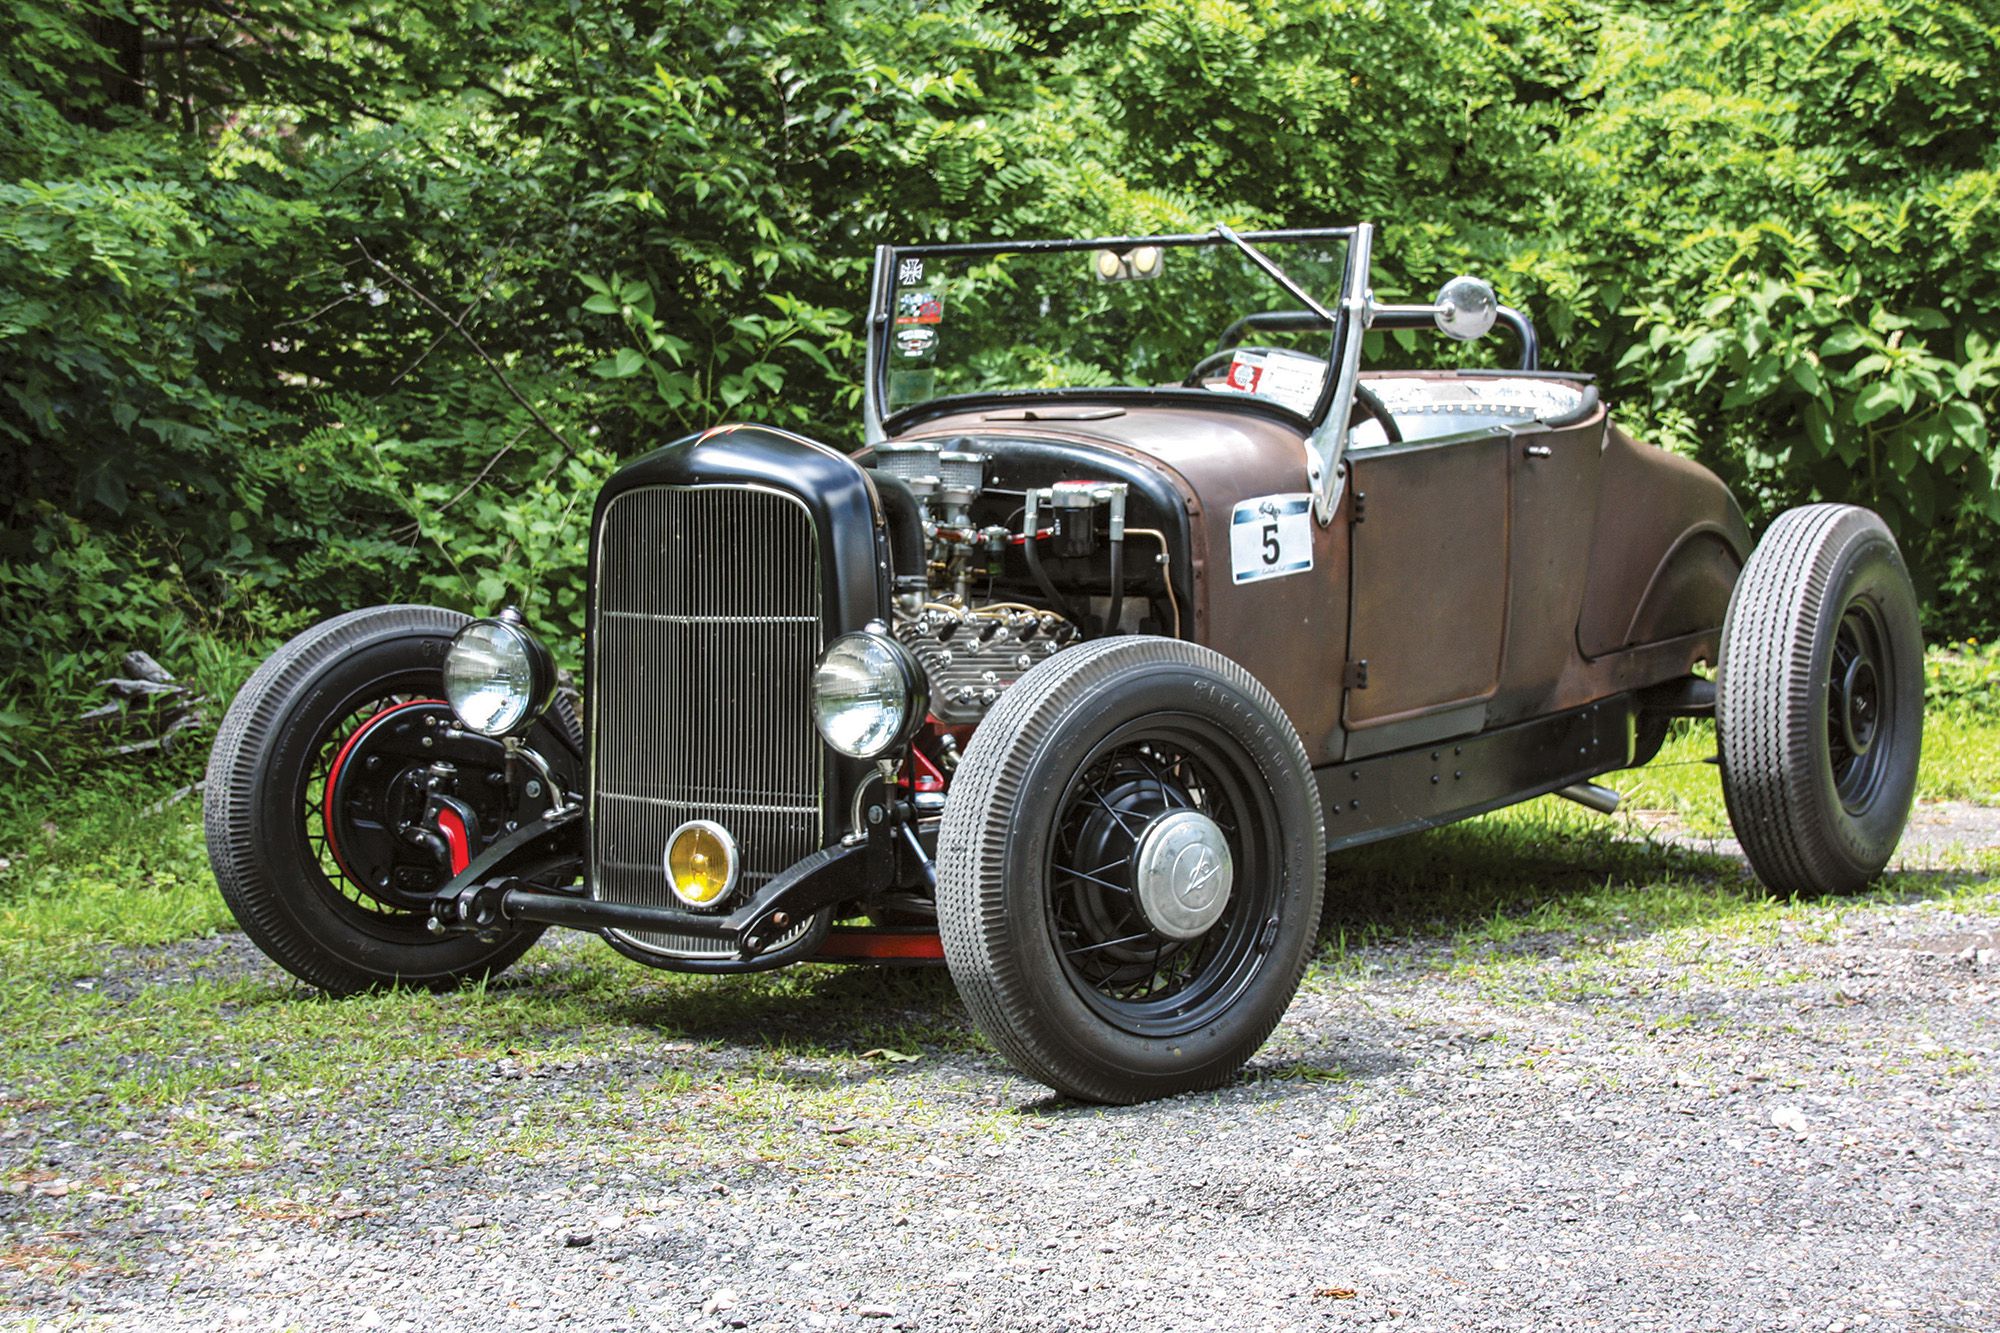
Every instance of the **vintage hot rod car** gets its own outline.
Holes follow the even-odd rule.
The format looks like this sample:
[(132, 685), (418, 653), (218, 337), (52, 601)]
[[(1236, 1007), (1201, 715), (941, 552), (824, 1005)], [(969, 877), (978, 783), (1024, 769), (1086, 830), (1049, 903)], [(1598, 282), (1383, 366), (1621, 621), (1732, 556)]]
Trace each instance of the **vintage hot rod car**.
[[(1130, 1101), (1225, 1082), (1263, 1042), (1293, 996), (1313, 944), (1329, 853), (1554, 792), (1605, 809), (1617, 796), (1589, 780), (1651, 759), (1675, 717), (1713, 717), (1729, 814), (1755, 872), (1780, 893), (1851, 890), (1884, 868), (1909, 814), (1922, 727), (1921, 644), (1906, 567), (1880, 519), (1852, 506), (1815, 505), (1782, 514), (1757, 546), (1727, 488), (1695, 462), (1638, 443), (1610, 421), (1589, 377), (1540, 370), (1534, 326), (1477, 279), (1453, 279), (1431, 306), (1376, 303), (1369, 285), (1372, 227), (906, 247), (878, 251), (869, 310), (863, 437), (854, 453), (761, 425), (724, 425), (634, 459), (603, 486), (592, 519), (581, 715), (558, 690), (551, 654), (510, 610), (483, 620), (428, 606), (379, 606), (327, 620), (281, 648), (237, 695), (215, 744), (207, 786), (207, 838), (221, 889), (246, 932), (281, 965), (325, 991), (457, 983), (505, 968), (551, 923), (594, 931), (637, 961), (687, 972), (737, 972), (816, 960), (944, 959), (978, 1027), (1024, 1072), (1079, 1099)], [(1394, 355), (1417, 365), (1446, 347), (1418, 331), (1475, 339), (1499, 321), (1513, 331), (1517, 369), (1361, 369)]]

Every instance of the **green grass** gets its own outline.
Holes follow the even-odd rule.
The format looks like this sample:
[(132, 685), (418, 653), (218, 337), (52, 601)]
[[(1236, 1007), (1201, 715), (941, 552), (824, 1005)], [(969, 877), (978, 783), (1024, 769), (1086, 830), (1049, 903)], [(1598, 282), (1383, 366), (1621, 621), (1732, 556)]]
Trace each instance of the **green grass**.
[[(91, 775), (88, 783), (0, 793), (0, 1001), (11, 1019), (0, 1045), (0, 1112), (44, 1112), (108, 1130), (171, 1128), (164, 1148), (188, 1169), (254, 1170), (289, 1151), (241, 1107), (278, 1099), (326, 1100), (347, 1117), (392, 1104), (411, 1086), (484, 1077), (506, 1060), (526, 1078), (556, 1063), (591, 1071), (590, 1091), (492, 1129), (481, 1150), (527, 1156), (571, 1151), (578, 1132), (616, 1124), (628, 1149), (636, 1131), (670, 1161), (760, 1160), (821, 1171), (918, 1146), (945, 1120), (932, 1081), (909, 1079), (949, 1053), (980, 1049), (944, 973), (807, 967), (743, 978), (693, 978), (644, 969), (591, 942), (534, 951), (506, 979), (453, 994), (399, 993), (328, 1001), (265, 969), (245, 977), (226, 951), (185, 948), (137, 967), (116, 961), (123, 951), (217, 934), (231, 925), (207, 869), (196, 802), (147, 810), (186, 776), (169, 768)], [(1794, 979), (1736, 961), (1728, 946), (1831, 937), (1848, 915), (1894, 899), (1991, 910), (2000, 892), (2000, 852), (1971, 848), (1955, 870), (1896, 877), (1859, 898), (1806, 902), (1771, 899), (1734, 860), (1646, 836), (1648, 824), (1712, 834), (1727, 831), (1709, 729), (1690, 725), (1674, 736), (1654, 767), (1604, 779), (1626, 793), (1628, 814), (1610, 820), (1554, 798), (1334, 858), (1319, 960), (1306, 984), (1320, 990), (1372, 985), (1386, 968), (1438, 970), (1489, 1003), (1576, 1003), (1632, 1015), (1636, 1030), (1671, 1019), (1630, 995), (1634, 962), (1674, 963), (1672, 988), (1753, 988)], [(1954, 709), (1930, 718), (1921, 798), (2000, 800), (2000, 719)], [(1307, 1063), (1278, 1063), (1259, 1077), (1290, 1082), (1342, 1077)], [(975, 1131), (1005, 1139), (1013, 1113), (996, 1109)], [(879, 1051), (919, 1054), (915, 1065), (884, 1060)]]
[[(1651, 765), (1600, 779), (1625, 794), (1627, 809), (1672, 812), (1692, 832), (1706, 836), (1727, 836), (1729, 829), (1717, 766), (1707, 761), (1716, 752), (1711, 724), (1682, 722)], [(1958, 800), (2000, 805), (2000, 717), (1966, 712), (1935, 711), (1927, 718), (1919, 780), (1919, 800)]]
[[(1651, 766), (1601, 779), (1625, 795), (1623, 812), (1611, 820), (1552, 796), (1439, 830), (1343, 854), (1333, 860), (1320, 960), (1307, 985), (1330, 991), (1379, 985), (1381, 970), (1401, 966), (1443, 972), (1487, 1005), (1573, 1004), (1602, 1015), (1626, 1011), (1635, 1032), (1651, 1032), (1662, 1022), (1727, 1023), (1710, 1013), (1660, 1012), (1690, 1001), (1693, 992), (1750, 991), (1799, 983), (1805, 974), (1740, 958), (1788, 939), (1819, 943), (1836, 937), (1850, 917), (1892, 903), (1927, 902), (1941, 909), (1991, 912), (2000, 906), (2000, 846), (1962, 847), (1940, 854), (1940, 868), (1891, 875), (1863, 894), (1833, 899), (1774, 898), (1734, 859), (1666, 839), (1677, 831), (1700, 838), (1729, 834), (1727, 818), (1708, 724), (1683, 724)], [(1929, 716), (1918, 802), (1957, 800), (2000, 805), (2000, 720), (1961, 708)]]
[(1927, 718), (1919, 783), (1919, 800), (1957, 799), (1984, 804), (2000, 804), (2000, 718), (1990, 714), (1933, 711)]
[(87, 785), (10, 787), (0, 797), (0, 857), (9, 863), (0, 873), (0, 975), (81, 976), (93, 971), (105, 946), (149, 946), (213, 933), (231, 924), (211, 876), (202, 837), (198, 796), (162, 808), (161, 803), (190, 777), (156, 767), (92, 772)]

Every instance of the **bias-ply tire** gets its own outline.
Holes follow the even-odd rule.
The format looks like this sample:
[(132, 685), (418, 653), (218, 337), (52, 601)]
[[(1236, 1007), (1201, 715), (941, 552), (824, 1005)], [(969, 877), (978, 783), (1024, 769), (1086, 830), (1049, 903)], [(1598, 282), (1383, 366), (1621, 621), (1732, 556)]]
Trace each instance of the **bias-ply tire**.
[[(214, 742), (204, 786), (204, 825), (210, 861), (223, 898), (243, 930), (268, 956), (301, 980), (337, 996), (396, 986), (442, 989), (493, 975), (515, 961), (541, 934), (540, 926), (513, 928), (490, 940), (468, 935), (431, 936), (420, 914), (379, 911), (349, 901), (329, 875), (308, 828), (310, 784), (356, 709), (386, 697), (442, 697), (442, 658), (467, 616), (432, 606), (394, 605), (363, 609), (326, 620), (288, 641), (253, 674), (233, 700)], [(566, 701), (560, 700), (538, 727), (561, 726), (581, 749), (581, 731)]]
[(1914, 592), (1894, 539), (1878, 515), (1855, 506), (1818, 504), (1786, 511), (1773, 523), (1741, 574), (1725, 617), (1717, 673), (1716, 721), (1723, 791), (1734, 831), (1760, 881), (1779, 894), (1844, 893), (1859, 890), (1883, 870), (1901, 839), (1915, 791), (1923, 724), (1923, 651)]
[[(1285, 713), (1249, 672), (1210, 649), (1176, 640), (1133, 636), (1107, 639), (1057, 654), (1019, 679), (982, 722), (954, 775), (940, 831), (937, 857), (939, 926), (951, 974), (978, 1027), (1021, 1072), (1076, 1100), (1122, 1104), (1222, 1085), (1257, 1051), (1288, 1007), (1308, 961), (1323, 897), (1325, 856), (1321, 805), (1306, 754)], [(1062, 876), (1056, 857), (1078, 813), (1112, 798), (1090, 783), (1128, 763), (1158, 770), (1160, 807), (1203, 810), (1228, 829), (1235, 876), (1225, 912), (1195, 941), (1133, 944), (1065, 935), (1066, 892), (1102, 883), (1102, 904), (1136, 901), (1130, 871), (1092, 865), (1099, 878)], [(1116, 947), (1139, 959), (1130, 975), (1145, 978), (1145, 950), (1175, 952), (1186, 975), (1143, 979), (1139, 999), (1092, 988), (1075, 958)], [(1127, 817), (1138, 817), (1143, 780), (1118, 787)]]

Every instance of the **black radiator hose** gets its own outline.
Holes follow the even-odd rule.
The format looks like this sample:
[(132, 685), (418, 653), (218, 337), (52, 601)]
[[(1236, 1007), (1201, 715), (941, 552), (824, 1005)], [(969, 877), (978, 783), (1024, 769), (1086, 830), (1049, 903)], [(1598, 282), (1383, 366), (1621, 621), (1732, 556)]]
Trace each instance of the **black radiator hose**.
[(928, 554), (921, 507), (913, 491), (901, 477), (875, 469), (869, 469), (881, 500), (889, 534), (894, 593), (899, 596), (915, 593), (920, 597), (927, 591)]
[(1105, 635), (1118, 634), (1124, 596), (1123, 539), (1122, 534), (1119, 539), (1111, 543), (1109, 556), (1110, 600), (1106, 615)]

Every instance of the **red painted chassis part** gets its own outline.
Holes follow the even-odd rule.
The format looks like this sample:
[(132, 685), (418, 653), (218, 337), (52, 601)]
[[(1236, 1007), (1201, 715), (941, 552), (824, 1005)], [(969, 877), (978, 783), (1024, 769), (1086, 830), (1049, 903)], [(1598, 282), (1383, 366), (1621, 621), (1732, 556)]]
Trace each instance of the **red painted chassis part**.
[[(379, 724), (396, 713), (417, 706), (443, 704), (441, 699), (413, 699), (378, 711), (362, 722), (342, 746), (327, 773), (322, 802), (322, 828), (327, 846), (342, 874), (352, 883), (364, 890), (368, 888), (346, 863), (341, 853), (335, 831), (334, 794), (341, 771), (359, 742)], [(452, 821), (456, 826), (457, 837), (454, 841), (450, 831), (441, 828), (451, 848), (454, 875), (470, 862), (467, 831), (454, 814)], [(460, 859), (462, 851), (466, 859)]]

